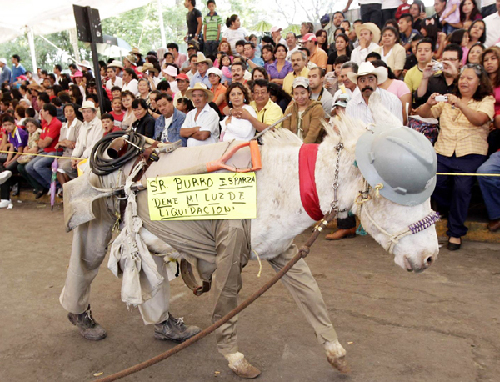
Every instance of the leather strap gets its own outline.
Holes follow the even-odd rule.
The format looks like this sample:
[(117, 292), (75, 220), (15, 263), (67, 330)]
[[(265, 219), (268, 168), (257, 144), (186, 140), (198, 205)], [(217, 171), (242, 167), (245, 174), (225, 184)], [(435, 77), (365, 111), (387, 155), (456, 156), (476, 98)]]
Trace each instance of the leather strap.
[(191, 265), (186, 259), (182, 259), (180, 263), (181, 275), (183, 280), (186, 285), (196, 296), (200, 296), (206, 292), (210, 291), (211, 287), (212, 280), (203, 280), (201, 287), (193, 274)]

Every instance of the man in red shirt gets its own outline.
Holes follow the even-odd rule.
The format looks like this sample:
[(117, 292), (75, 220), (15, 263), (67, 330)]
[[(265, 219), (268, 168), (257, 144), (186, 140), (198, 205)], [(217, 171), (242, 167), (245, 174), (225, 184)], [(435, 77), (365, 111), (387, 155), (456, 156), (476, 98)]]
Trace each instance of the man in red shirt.
[[(38, 143), (38, 147), (43, 150), (45, 154), (61, 156), (62, 152), (57, 152), (55, 148), (58, 142), (60, 131), (62, 124), (57, 118), (57, 109), (53, 104), (45, 103), (40, 111), (40, 115), (42, 119), (42, 131)], [(26, 167), (26, 170), (29, 176), (33, 178), (41, 187), (37, 192), (37, 199), (43, 195), (44, 191), (42, 187), (47, 191), (50, 187), (52, 173), (51, 166), (54, 159), (40, 156), (37, 156), (31, 160)]]

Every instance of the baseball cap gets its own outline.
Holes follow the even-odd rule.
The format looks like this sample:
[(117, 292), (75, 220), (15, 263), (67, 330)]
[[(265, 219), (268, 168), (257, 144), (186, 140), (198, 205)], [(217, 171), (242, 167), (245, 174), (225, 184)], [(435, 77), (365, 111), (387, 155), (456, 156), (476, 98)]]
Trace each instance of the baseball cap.
[(181, 79), (184, 80), (189, 80), (189, 78), (186, 73), (181, 72), (181, 74), (180, 72), (177, 76), (177, 80)]
[(6, 58), (0, 58), (0, 62), (4, 64), (7, 64), (7, 62)]
[(309, 86), (309, 82), (307, 78), (303, 77), (298, 77), (293, 81), (292, 88), (294, 89), (300, 86), (306, 88), (310, 87)]
[(271, 30), (271, 33), (276, 33), (274, 32), (282, 31), (282, 28), (276, 27), (278, 26), (273, 26)]
[(302, 42), (311, 41), (317, 41), (316, 35), (313, 33), (306, 33), (302, 38)]
[(349, 94), (345, 93), (341, 93), (338, 97), (336, 101), (333, 105), (333, 107), (338, 106), (345, 108), (347, 107), (347, 103), (349, 102), (350, 98)]

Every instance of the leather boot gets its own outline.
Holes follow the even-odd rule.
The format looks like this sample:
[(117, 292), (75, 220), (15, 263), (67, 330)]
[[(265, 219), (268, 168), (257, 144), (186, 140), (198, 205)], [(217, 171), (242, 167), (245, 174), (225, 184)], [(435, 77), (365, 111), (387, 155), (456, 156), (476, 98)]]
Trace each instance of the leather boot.
[(177, 342), (183, 342), (201, 332), (200, 328), (196, 326), (189, 326), (185, 325), (182, 318), (176, 319), (170, 313), (168, 319), (164, 321), (160, 324), (156, 324), (154, 328), (154, 338), (162, 340), (169, 340)]
[(339, 229), (335, 232), (331, 234), (326, 235), (325, 239), (330, 240), (337, 240), (347, 238), (354, 238), (356, 235), (356, 227), (349, 229)]
[(500, 219), (495, 219), (497, 220), (492, 220), (488, 223), (487, 227), (489, 231), (494, 232), (498, 231), (500, 228)]
[(78, 314), (68, 313), (67, 317), (73, 325), (77, 326), (81, 334), (85, 339), (97, 341), (106, 338), (107, 334), (105, 329), (100, 326), (92, 317), (92, 313), (89, 305), (87, 309), (83, 314)]

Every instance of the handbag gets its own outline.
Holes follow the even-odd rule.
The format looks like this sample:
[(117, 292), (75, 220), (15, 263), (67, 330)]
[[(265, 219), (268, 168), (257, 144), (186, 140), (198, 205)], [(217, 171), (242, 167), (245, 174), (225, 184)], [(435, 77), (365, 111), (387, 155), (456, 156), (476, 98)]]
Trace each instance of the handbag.
[(408, 127), (416, 131), (425, 135), (430, 142), (434, 145), (437, 140), (438, 135), (439, 131), (439, 127), (438, 120), (434, 118), (423, 118), (417, 115), (413, 115), (408, 117)]

